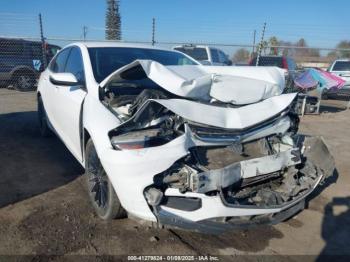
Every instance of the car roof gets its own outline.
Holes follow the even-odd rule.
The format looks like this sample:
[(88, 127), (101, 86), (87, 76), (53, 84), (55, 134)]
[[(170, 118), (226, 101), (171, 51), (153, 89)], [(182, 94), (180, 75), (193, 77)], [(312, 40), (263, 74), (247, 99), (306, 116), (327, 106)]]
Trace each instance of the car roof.
[(172, 51), (169, 49), (152, 46), (151, 44), (138, 43), (128, 42), (124, 42), (104, 41), (96, 41), (92, 42), (88, 41), (90, 42), (76, 42), (69, 45), (68, 46), (76, 45), (80, 46), (82, 45), (88, 48), (94, 48), (113, 47), (120, 47), (139, 48), (143, 48), (159, 50), (163, 50)]
[(29, 43), (40, 43), (42, 42), (38, 40), (36, 41), (32, 40), (28, 40), (20, 38), (8, 38), (2, 37), (1, 36), (0, 41), (14, 42)]
[(195, 48), (206, 48), (211, 46), (205, 45), (189, 44), (183, 44), (181, 45), (173, 46), (173, 48), (186, 48), (184, 47), (192, 48), (190, 47)]
[(346, 58), (342, 59), (338, 59), (333, 62), (349, 62), (350, 60), (350, 59), (344, 59)]
[[(280, 55), (282, 56), (274, 55), (262, 55), (264, 56), (260, 56), (260, 58), (289, 58), (291, 57)], [(255, 57), (256, 59), (256, 56)]]
[[(68, 45), (61, 49), (65, 49), (69, 47), (75, 46), (81, 48), (106, 48), (110, 47), (137, 48), (151, 49), (156, 50), (160, 50), (178, 53), (184, 54), (180, 52), (179, 51), (165, 48), (156, 47), (149, 44), (136, 43), (128, 42), (123, 42), (103, 41), (97, 41), (95, 42), (78, 42), (72, 43)], [(200, 63), (191, 57), (185, 54), (186, 57), (198, 64)]]

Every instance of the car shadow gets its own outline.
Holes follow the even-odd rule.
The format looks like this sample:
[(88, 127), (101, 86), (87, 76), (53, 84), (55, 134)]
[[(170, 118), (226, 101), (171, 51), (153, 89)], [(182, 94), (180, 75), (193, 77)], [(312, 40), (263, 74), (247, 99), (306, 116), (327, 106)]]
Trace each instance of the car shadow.
[(85, 171), (57, 137), (43, 138), (40, 135), (36, 111), (29, 111), (4, 114), (0, 115), (0, 190), (1, 194), (0, 201), (0, 208), (45, 192), (61, 186), (75, 179)]
[(313, 199), (320, 195), (322, 192), (324, 190), (332, 184), (337, 182), (339, 175), (339, 174), (336, 168), (335, 168), (333, 172), (329, 177), (325, 178), (323, 182), (317, 186), (313, 192), (306, 198), (306, 204), (308, 208), (308, 203)]
[(345, 108), (341, 108), (337, 106), (327, 105), (321, 105), (320, 108), (319, 112), (322, 113), (336, 113), (341, 112), (343, 111), (347, 109)]
[(334, 197), (324, 208), (324, 216), (322, 224), (322, 230), (321, 235), (325, 242), (325, 246), (316, 260), (317, 261), (349, 261), (350, 255), (349, 242), (350, 244), (350, 196), (345, 197)]

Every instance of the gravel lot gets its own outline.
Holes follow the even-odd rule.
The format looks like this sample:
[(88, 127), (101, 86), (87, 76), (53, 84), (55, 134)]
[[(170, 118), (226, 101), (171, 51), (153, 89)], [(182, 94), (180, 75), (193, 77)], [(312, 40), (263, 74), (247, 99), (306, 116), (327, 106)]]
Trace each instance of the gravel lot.
[[(56, 137), (44, 139), (40, 137), (37, 122), (35, 92), (23, 93), (0, 88), (0, 251), (0, 255), (68, 255), (77, 254), (100, 255), (138, 255), (162, 254), (201, 255), (205, 254), (218, 255), (225, 261), (236, 255), (243, 260), (252, 260), (261, 255), (312, 255), (305, 258), (314, 260), (321, 254), (347, 255), (350, 260), (350, 124), (350, 110), (339, 110), (346, 103), (332, 100), (326, 101), (329, 106), (322, 108), (327, 111), (318, 116), (306, 116), (302, 119), (301, 130), (306, 134), (323, 135), (336, 160), (337, 172), (329, 179), (324, 187), (313, 195), (308, 208), (290, 220), (275, 226), (262, 226), (255, 229), (234, 231), (218, 236), (205, 235), (177, 230), (159, 229), (151, 228), (129, 219), (117, 220), (108, 223), (100, 220), (93, 214), (84, 187), (83, 170), (66, 148)], [(300, 261), (300, 257), (293, 256), (284, 259)], [(248, 254), (256, 256), (238, 256)]]

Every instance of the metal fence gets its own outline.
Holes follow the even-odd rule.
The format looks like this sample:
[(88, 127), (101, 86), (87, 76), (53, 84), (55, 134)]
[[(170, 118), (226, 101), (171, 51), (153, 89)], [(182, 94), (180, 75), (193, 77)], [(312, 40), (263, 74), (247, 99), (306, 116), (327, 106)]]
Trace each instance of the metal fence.
[[(83, 26), (83, 34), (76, 37), (55, 37), (46, 35), (40, 15), (11, 14), (1, 13), (0, 20), (2, 26), (0, 32), (0, 85), (5, 86), (10, 86), (23, 91), (34, 89), (39, 75), (45, 68), (51, 59), (59, 49), (73, 42), (82, 41), (105, 41), (102, 34), (95, 38), (89, 37), (93, 30), (98, 30), (102, 32), (106, 28), (90, 27)], [(204, 46), (214, 47), (209, 50), (222, 50), (234, 65), (264, 65), (284, 67), (288, 67), (288, 69), (297, 70), (308, 67), (317, 67), (326, 69), (334, 59), (345, 56), (350, 58), (350, 49), (337, 49), (333, 48), (298, 46), (289, 44), (281, 45), (273, 45), (264, 40), (250, 44), (248, 43), (228, 43), (181, 41), (166, 41), (157, 39), (157, 35), (153, 20), (152, 28), (147, 33), (149, 37), (142, 36), (141, 40), (135, 40), (137, 33), (132, 33), (135, 31), (129, 31), (123, 42), (142, 43), (164, 48), (170, 48), (181, 45)], [(282, 59), (281, 56), (292, 58), (290, 59)], [(207, 54), (212, 58), (215, 56)], [(213, 33), (211, 30), (207, 33)]]
[(60, 48), (59, 46), (50, 44), (46, 42), (42, 42), (41, 39), (34, 39), (12, 38), (6, 37), (8, 38), (0, 37), (0, 82), (2, 86), (11, 86), (16, 89), (22, 91), (27, 91), (32, 90), (35, 88), (37, 80), (40, 74), (45, 68), (47, 64)]
[[(22, 91), (34, 90), (39, 74), (46, 68), (48, 60), (50, 60), (54, 54), (56, 50), (52, 49), (44, 40), (42, 21), (41, 15), (22, 14), (20, 15), (12, 13), (1, 13), (0, 16), (1, 29), (0, 44), (0, 86), (11, 86)], [(13, 37), (14, 33), (19, 34), (32, 34), (33, 37)]]

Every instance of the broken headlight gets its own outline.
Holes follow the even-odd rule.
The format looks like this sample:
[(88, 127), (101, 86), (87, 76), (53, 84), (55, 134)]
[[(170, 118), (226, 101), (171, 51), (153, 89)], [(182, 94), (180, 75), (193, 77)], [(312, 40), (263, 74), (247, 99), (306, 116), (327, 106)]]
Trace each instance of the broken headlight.
[(112, 146), (116, 149), (121, 150), (125, 150), (140, 149), (148, 147), (157, 146), (161, 145), (167, 142), (167, 141), (164, 137), (160, 135), (162, 131), (158, 128), (154, 128), (156, 129), (148, 129), (129, 132), (128, 133), (117, 136), (113, 136), (111, 139)]

